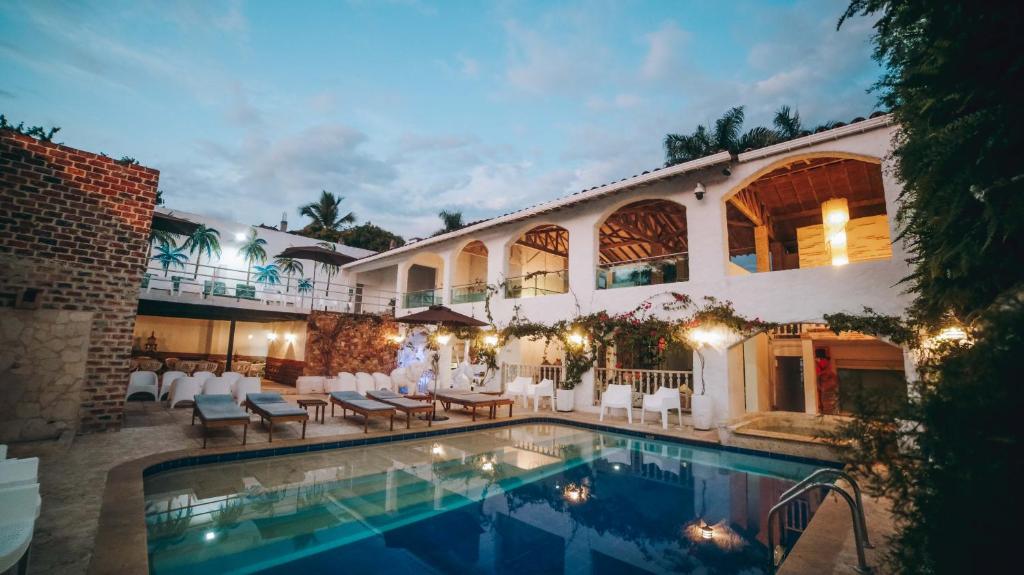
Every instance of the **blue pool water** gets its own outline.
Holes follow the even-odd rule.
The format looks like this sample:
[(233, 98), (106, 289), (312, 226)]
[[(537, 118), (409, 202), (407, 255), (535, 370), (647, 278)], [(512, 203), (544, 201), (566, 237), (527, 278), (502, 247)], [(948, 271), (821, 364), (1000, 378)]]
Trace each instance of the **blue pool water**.
[[(213, 573), (477, 573), (481, 574), (764, 573), (768, 560), (766, 521), (768, 510), (784, 490), (814, 469), (805, 464), (551, 424), (525, 424), (416, 440), (196, 466), (157, 473), (145, 478), (150, 569), (157, 575)], [(784, 539), (791, 546), (816, 508), (816, 500), (806, 500), (786, 515)], [(702, 525), (711, 526), (710, 538), (702, 537)]]

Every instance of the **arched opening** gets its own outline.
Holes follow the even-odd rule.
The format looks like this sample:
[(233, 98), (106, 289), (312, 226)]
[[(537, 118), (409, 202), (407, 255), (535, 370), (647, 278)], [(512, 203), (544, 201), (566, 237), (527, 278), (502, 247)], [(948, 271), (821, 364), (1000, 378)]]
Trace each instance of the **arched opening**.
[(788, 161), (754, 179), (727, 200), (730, 275), (742, 275), (748, 273), (796, 269), (888, 259), (892, 254), (886, 203), (879, 163), (855, 158), (831, 156), (827, 157), (806, 157)]
[(596, 288), (601, 289), (680, 282), (689, 280), (686, 212), (684, 207), (674, 202), (660, 199), (651, 199), (630, 203), (616, 210), (601, 225), (599, 231), (599, 263), (596, 275)]
[(486, 299), (487, 287), (488, 250), (481, 241), (472, 241), (461, 250), (455, 260), (454, 274), (450, 297), (451, 304), (455, 304), (482, 301)]
[(533, 228), (521, 235), (510, 247), (505, 294), (507, 298), (523, 298), (568, 293), (568, 279), (569, 236), (567, 229), (551, 224), (544, 224)]
[(407, 271), (405, 291), (403, 295), (403, 308), (410, 308), (427, 307), (433, 305), (440, 305), (442, 301), (442, 290), (444, 270), (444, 261), (441, 256), (431, 253), (424, 253), (416, 255)]

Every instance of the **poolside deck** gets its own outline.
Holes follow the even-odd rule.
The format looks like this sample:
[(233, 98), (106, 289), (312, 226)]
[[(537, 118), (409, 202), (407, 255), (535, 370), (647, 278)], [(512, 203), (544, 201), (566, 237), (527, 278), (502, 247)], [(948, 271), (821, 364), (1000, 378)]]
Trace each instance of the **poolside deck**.
[[(11, 457), (41, 457), (40, 476), (43, 505), (33, 545), (31, 573), (86, 574), (92, 559), (109, 472), (116, 467), (134, 460), (167, 452), (190, 450), (199, 453), (220, 449), (241, 449), (241, 430), (229, 429), (210, 430), (208, 450), (202, 450), (202, 428), (189, 425), (191, 408), (168, 409), (165, 405), (148, 402), (130, 402), (126, 409), (124, 429), (118, 433), (91, 434), (55, 441), (11, 445)], [(834, 547), (845, 543), (836, 537), (849, 536), (848, 516), (834, 513), (814, 520), (815, 530), (837, 536), (823, 538), (819, 545), (809, 538), (805, 549), (798, 547), (787, 561), (787, 575), (822, 572), (801, 569), (797, 551), (808, 556), (807, 567), (821, 565), (813, 559), (830, 555), (838, 561), (844, 558)], [(309, 423), (306, 442), (317, 442), (329, 437), (343, 439), (347, 436), (365, 437), (361, 417), (332, 418), (328, 416), (325, 424)], [(627, 424), (624, 418), (606, 417), (604, 424), (631, 430), (669, 435), (712, 444), (718, 444), (718, 433), (696, 431), (689, 427), (670, 426), (666, 432), (657, 422)], [(286, 424), (275, 427), (275, 447), (301, 442), (299, 426)], [(446, 414), (452, 419), (434, 423), (434, 428), (472, 426), (469, 413), (454, 409)], [(257, 423), (250, 426), (247, 449), (258, 449), (268, 446), (266, 428)], [(574, 421), (597, 423), (597, 414), (575, 412), (558, 416)], [(370, 425), (370, 436), (389, 434), (385, 426), (374, 420)], [(119, 541), (121, 547), (145, 546), (145, 532), (137, 540)], [(515, 406), (512, 419), (534, 416), (535, 412)], [(882, 519), (869, 517), (869, 524), (873, 529)], [(418, 428), (414, 422), (412, 432), (428, 430), (422, 423)], [(287, 398), (315, 397), (291, 393)], [(553, 416), (549, 410), (536, 415)], [(852, 541), (845, 541), (849, 548), (852, 554)], [(847, 572), (837, 567), (836, 573)], [(879, 543), (883, 537), (873, 536)]]

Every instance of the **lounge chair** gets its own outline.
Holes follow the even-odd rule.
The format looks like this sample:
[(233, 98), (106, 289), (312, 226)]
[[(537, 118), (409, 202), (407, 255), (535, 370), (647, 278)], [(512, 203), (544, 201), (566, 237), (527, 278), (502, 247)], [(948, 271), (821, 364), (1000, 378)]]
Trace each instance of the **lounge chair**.
[(456, 391), (438, 391), (436, 397), (442, 404), (446, 412), (453, 404), (461, 406), (472, 411), (472, 420), (476, 421), (477, 408), (488, 407), (489, 417), (493, 419), (496, 417), (497, 407), (501, 405), (509, 405), (509, 417), (511, 417), (514, 400), (506, 397)]
[(0, 487), (0, 516), (0, 573), (26, 573), (28, 569), (28, 550), (32, 541), (35, 523), (39, 515), (41, 503), (38, 483), (34, 481), (27, 484), (5, 487)]
[(203, 446), (205, 449), (207, 442), (207, 430), (211, 428), (229, 427), (237, 425), (243, 425), (243, 446), (247, 441), (247, 428), (250, 422), (250, 416), (236, 404), (232, 395), (195, 395), (192, 419), (193, 426), (197, 415), (199, 417), (204, 430), (203, 439)]
[(304, 439), (309, 415), (306, 410), (287, 402), (279, 393), (251, 393), (246, 396), (246, 405), (264, 421), (269, 421), (269, 441), (272, 442), (273, 426), (276, 422), (302, 421), (302, 439)]
[(388, 389), (380, 389), (367, 392), (367, 396), (371, 399), (376, 400), (394, 406), (398, 411), (402, 411), (406, 416), (407, 422), (407, 429), (411, 428), (411, 420), (414, 414), (419, 413), (423, 413), (427, 415), (426, 419), (429, 427), (431, 426), (433, 418), (432, 416), (435, 409), (434, 403), (414, 400), (407, 398)]
[(368, 399), (360, 393), (353, 391), (338, 391), (329, 393), (332, 410), (331, 417), (335, 417), (335, 405), (342, 407), (344, 418), (349, 410), (364, 416), (364, 433), (368, 433), (368, 421), (370, 416), (389, 417), (390, 421), (390, 430), (393, 430), (393, 423), (396, 412), (395, 406), (372, 399)]
[(628, 422), (632, 425), (632, 387), (629, 385), (623, 385), (609, 384), (602, 394), (601, 399), (600, 412), (599, 421), (603, 421), (605, 410), (611, 408), (621, 408), (626, 410)]

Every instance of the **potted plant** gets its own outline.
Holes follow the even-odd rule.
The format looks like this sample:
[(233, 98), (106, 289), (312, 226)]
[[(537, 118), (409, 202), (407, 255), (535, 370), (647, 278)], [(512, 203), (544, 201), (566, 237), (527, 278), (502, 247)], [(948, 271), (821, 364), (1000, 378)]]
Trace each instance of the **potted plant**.
[(711, 397), (706, 392), (706, 385), (703, 378), (704, 357), (699, 348), (695, 348), (695, 351), (701, 364), (701, 377), (699, 393), (694, 393), (691, 398), (691, 414), (694, 428), (697, 430), (708, 430), (712, 429), (713, 423), (713, 402)]
[(556, 410), (563, 412), (573, 411), (575, 399), (574, 387), (581, 383), (583, 375), (590, 370), (593, 364), (593, 358), (583, 336), (575, 331), (563, 337), (563, 345), (565, 350), (564, 371), (564, 378), (558, 382), (558, 390), (556, 394)]

